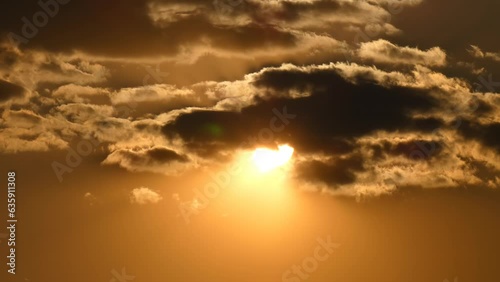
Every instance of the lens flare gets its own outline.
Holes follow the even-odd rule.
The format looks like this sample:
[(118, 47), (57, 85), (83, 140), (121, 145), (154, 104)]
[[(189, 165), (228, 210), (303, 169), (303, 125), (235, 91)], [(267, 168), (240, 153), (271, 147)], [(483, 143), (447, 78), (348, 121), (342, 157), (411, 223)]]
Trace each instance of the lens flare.
[(288, 145), (280, 145), (277, 150), (273, 150), (265, 148), (258, 148), (254, 151), (253, 156), (253, 161), (257, 168), (262, 172), (266, 172), (274, 169), (281, 166), (285, 165), (291, 158), (293, 154), (294, 149)]

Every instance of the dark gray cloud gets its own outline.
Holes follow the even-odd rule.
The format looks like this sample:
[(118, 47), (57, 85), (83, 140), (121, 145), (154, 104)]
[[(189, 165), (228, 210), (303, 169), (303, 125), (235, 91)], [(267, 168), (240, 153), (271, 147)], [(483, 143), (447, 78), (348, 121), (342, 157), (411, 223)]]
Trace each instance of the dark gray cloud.
[[(217, 47), (229, 50), (251, 50), (257, 48), (263, 44), (281, 46), (294, 45), (295, 37), (290, 33), (279, 30), (272, 26), (265, 26), (249, 23), (236, 29), (219, 27), (213, 24), (207, 16), (211, 13), (215, 13), (212, 5), (204, 5), (205, 13), (195, 14), (166, 25), (156, 24), (149, 14), (148, 4), (155, 1), (135, 0), (120, 1), (114, 0), (105, 2), (94, 0), (89, 1), (73, 0), (64, 5), (59, 4), (58, 12), (48, 19), (45, 25), (36, 25), (36, 13), (43, 12), (43, 8), (33, 1), (21, 1), (8, 3), (0, 15), (3, 19), (3, 23), (0, 33), (5, 38), (12, 38), (12, 33), (24, 38), (19, 45), (23, 48), (39, 48), (55, 52), (69, 52), (78, 50), (97, 55), (104, 55), (114, 57), (133, 56), (138, 57), (174, 54), (181, 51), (181, 45), (191, 45), (202, 44), (203, 38), (207, 38)], [(32, 28), (23, 28), (28, 25)]]
[(159, 172), (168, 174), (169, 173), (176, 173), (180, 168), (178, 167), (189, 161), (187, 157), (178, 153), (173, 150), (163, 147), (153, 147), (153, 148), (137, 150), (129, 149), (122, 149), (116, 150), (109, 155), (102, 163), (106, 165), (117, 165), (128, 170), (136, 172), (147, 171)]
[(496, 150), (497, 153), (500, 152), (500, 138), (499, 140), (500, 132), (500, 123), (496, 122), (495, 123), (483, 124), (473, 121), (467, 120), (463, 120), (458, 130), (463, 137), (470, 139), (477, 140), (486, 146), (490, 147)]
[(355, 172), (365, 171), (363, 156), (355, 155), (344, 158), (332, 158), (325, 161), (321, 161), (317, 160), (307, 161), (297, 164), (296, 168), (298, 177), (310, 182), (322, 182), (332, 187), (336, 188), (345, 184), (351, 184), (355, 182), (357, 178)]
[(24, 97), (27, 93), (27, 92), (24, 88), (20, 86), (1, 79), (0, 80), (0, 103), (2, 103), (8, 101), (12, 99), (20, 99)]
[[(297, 177), (312, 183), (317, 182), (337, 188), (347, 185), (354, 185), (360, 181), (381, 181), (375, 170), (389, 170), (403, 166), (402, 172), (391, 174), (390, 178), (402, 177), (418, 168), (420, 174), (426, 174), (442, 165), (450, 167), (450, 175), (433, 180), (435, 185), (454, 185), (451, 183), (466, 181), (453, 176), (456, 170), (467, 169), (455, 163), (457, 155), (449, 142), (459, 142), (455, 134), (459, 133), (467, 138), (466, 143), (478, 140), (488, 147), (495, 148), (498, 144), (493, 126), (481, 127), (469, 125), (465, 122), (457, 130), (445, 122), (450, 100), (445, 98), (449, 93), (437, 89), (431, 84), (425, 87), (399, 86), (400, 81), (393, 81), (384, 86), (379, 85), (381, 77), (373, 70), (355, 73), (356, 66), (348, 67), (342, 71), (338, 68), (312, 66), (307, 68), (283, 67), (265, 69), (254, 76), (252, 82), (254, 94), (252, 103), (237, 110), (217, 110), (197, 109), (181, 114), (162, 128), (163, 134), (169, 139), (181, 138), (188, 148), (200, 156), (212, 158), (227, 150), (267, 146), (273, 147), (281, 143), (287, 143), (293, 146), (299, 156), (323, 155), (320, 159), (313, 157), (300, 162), (296, 168)], [(273, 132), (272, 138), (256, 138), (269, 126), (276, 109), (285, 110), (293, 116), (283, 131)], [(490, 118), (494, 106), (485, 100), (474, 98), (479, 106), (476, 110), (479, 117), (484, 116)], [(476, 153), (468, 152), (467, 156), (478, 161)], [(415, 176), (408, 175), (404, 181), (415, 181)], [(491, 176), (497, 170), (494, 165), (489, 167)], [(349, 71), (353, 74), (348, 78), (342, 75)], [(494, 158), (485, 162), (492, 164), (497, 162)], [(415, 85), (422, 85), (422, 81), (413, 81)], [(449, 137), (443, 138), (443, 129)]]

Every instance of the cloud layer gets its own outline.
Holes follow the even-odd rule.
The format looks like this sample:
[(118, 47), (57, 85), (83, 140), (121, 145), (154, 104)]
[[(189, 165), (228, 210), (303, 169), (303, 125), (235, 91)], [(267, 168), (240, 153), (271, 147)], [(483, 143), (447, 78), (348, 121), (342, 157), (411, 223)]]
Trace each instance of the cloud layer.
[[(28, 1), (13, 2), (0, 12), (5, 24), (0, 27), (0, 64), (1, 151), (12, 156), (24, 152), (58, 152), (68, 150), (80, 140), (93, 139), (99, 145), (92, 151), (105, 156), (94, 165), (113, 166), (129, 171), (177, 175), (230, 160), (238, 151), (287, 143), (295, 147), (296, 157), (293, 176), (301, 187), (312, 187), (316, 190), (353, 195), (387, 193), (404, 186), (435, 187), (499, 187), (499, 150), (500, 98), (495, 73), (500, 72), (497, 42), (489, 41), (482, 32), (469, 35), (478, 42), (448, 42), (426, 23), (417, 27), (408, 25), (408, 20), (418, 18), (422, 6), (442, 6), (428, 1), (352, 1), (334, 0), (300, 1), (296, 0), (262, 1), (141, 0), (137, 1), (73, 1), (67, 3), (51, 1), (51, 8)], [(154, 192), (139, 187), (134, 202), (152, 201)], [(47, 13), (48, 25), (39, 24), (36, 14)], [(484, 0), (473, 8), (483, 12)], [(458, 25), (459, 19), (447, 18)]]

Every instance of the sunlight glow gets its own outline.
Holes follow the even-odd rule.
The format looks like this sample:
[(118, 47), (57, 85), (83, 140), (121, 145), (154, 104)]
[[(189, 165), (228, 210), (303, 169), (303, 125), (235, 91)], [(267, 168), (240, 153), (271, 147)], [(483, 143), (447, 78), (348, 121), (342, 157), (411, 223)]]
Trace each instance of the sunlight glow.
[(277, 150), (273, 150), (265, 148), (258, 148), (254, 151), (252, 159), (255, 165), (256, 165), (260, 172), (267, 172), (278, 167), (282, 166), (288, 162), (291, 158), (293, 154), (294, 149), (288, 145), (280, 145)]

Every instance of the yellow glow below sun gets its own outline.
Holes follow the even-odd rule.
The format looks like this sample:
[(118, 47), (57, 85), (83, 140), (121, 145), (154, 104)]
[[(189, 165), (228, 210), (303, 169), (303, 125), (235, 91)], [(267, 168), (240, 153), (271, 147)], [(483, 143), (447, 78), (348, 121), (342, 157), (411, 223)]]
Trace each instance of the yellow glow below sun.
[(288, 145), (280, 145), (277, 150), (273, 150), (265, 148), (258, 148), (254, 151), (252, 159), (254, 163), (260, 172), (267, 172), (281, 166), (285, 165), (291, 158), (293, 154), (294, 149)]

